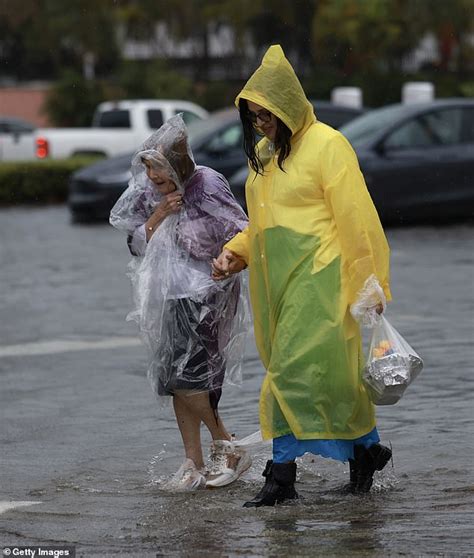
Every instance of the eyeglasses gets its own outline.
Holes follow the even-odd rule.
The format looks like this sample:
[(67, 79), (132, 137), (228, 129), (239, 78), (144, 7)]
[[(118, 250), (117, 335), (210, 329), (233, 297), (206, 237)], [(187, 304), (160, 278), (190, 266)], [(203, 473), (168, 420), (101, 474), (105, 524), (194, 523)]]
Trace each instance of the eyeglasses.
[(271, 112), (265, 109), (261, 109), (258, 113), (255, 113), (251, 111), (247, 111), (247, 114), (249, 119), (252, 123), (252, 124), (256, 125), (258, 120), (259, 120), (263, 123), (267, 123), (271, 121), (272, 116)]

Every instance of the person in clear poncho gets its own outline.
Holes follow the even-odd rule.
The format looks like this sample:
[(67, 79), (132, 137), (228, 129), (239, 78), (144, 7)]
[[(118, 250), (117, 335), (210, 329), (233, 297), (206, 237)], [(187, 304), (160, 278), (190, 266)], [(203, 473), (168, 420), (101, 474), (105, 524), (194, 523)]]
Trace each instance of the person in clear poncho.
[[(229, 277), (219, 286), (211, 277), (211, 262), (220, 252), (224, 244), (247, 225), (246, 215), (233, 196), (224, 177), (210, 168), (196, 166), (188, 143), (186, 127), (181, 117), (176, 115), (145, 141), (132, 160), (132, 178), (128, 187), (111, 211), (110, 224), (127, 234), (128, 247), (134, 257), (129, 267), (135, 305), (128, 318), (136, 320), (149, 354), (148, 376), (157, 396), (172, 396), (175, 414), (185, 448), (186, 460), (168, 484), (169, 489), (190, 490), (204, 486), (222, 486), (233, 481), (250, 466), (250, 456), (242, 449), (235, 446), (220, 417), (217, 409), (224, 380), (234, 384), (238, 381), (242, 354), (242, 345), (248, 325), (248, 315), (239, 277)], [(213, 438), (210, 461), (206, 470), (201, 449), (200, 428), (202, 422), (206, 425)]]
[[(265, 486), (246, 507), (269, 505), (297, 497), (294, 485), (296, 474), (295, 458), (308, 452), (350, 463), (350, 482), (345, 489), (350, 492), (365, 492), (370, 489), (375, 470), (381, 470), (391, 457), (391, 451), (380, 444), (375, 422), (374, 408), (362, 383), (362, 362), (360, 329), (350, 310), (366, 319), (382, 312), (386, 301), (390, 299), (389, 280), (389, 248), (375, 208), (369, 195), (353, 149), (341, 133), (318, 121), (300, 83), (279, 45), (267, 51), (260, 66), (250, 78), (236, 99), (244, 131), (244, 145), (251, 167), (245, 189), (250, 225), (229, 242), (213, 264), (213, 276), (218, 281), (248, 266), (256, 343), (266, 370), (260, 397), (260, 422), (263, 439), (273, 439), (273, 460), (268, 461), (264, 472)], [(259, 142), (257, 132), (264, 136)]]

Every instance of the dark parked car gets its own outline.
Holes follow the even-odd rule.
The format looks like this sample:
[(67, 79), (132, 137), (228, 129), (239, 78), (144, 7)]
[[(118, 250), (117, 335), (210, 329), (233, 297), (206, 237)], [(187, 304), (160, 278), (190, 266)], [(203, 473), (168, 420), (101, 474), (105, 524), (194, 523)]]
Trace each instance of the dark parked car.
[[(130, 176), (130, 164), (133, 153), (101, 161), (74, 173), (69, 184), (69, 207), (74, 221), (79, 222), (108, 219), (109, 212), (115, 202), (127, 186)], [(246, 157), (242, 147), (243, 142), (241, 125), (237, 110), (231, 107), (215, 113), (209, 118), (189, 125), (190, 142), (196, 163), (214, 168), (228, 178), (246, 165)], [(363, 109), (336, 106), (324, 101), (313, 101), (319, 118), (335, 127), (356, 117), (362, 113)], [(236, 196), (240, 203), (245, 207), (245, 197), (241, 187)]]
[(315, 113), (319, 121), (323, 122), (334, 128), (338, 129), (366, 112), (367, 108), (358, 108), (332, 104), (332, 102), (320, 100), (311, 100), (315, 110)]
[[(420, 104), (387, 106), (370, 112), (341, 127), (340, 131), (346, 136), (356, 150), (367, 185), (382, 220), (386, 224), (399, 224), (414, 222), (437, 222), (458, 219), (470, 219), (474, 217), (474, 100), (464, 99), (446, 99)], [(238, 197), (242, 195), (248, 170), (244, 167), (230, 179), (231, 187)]]

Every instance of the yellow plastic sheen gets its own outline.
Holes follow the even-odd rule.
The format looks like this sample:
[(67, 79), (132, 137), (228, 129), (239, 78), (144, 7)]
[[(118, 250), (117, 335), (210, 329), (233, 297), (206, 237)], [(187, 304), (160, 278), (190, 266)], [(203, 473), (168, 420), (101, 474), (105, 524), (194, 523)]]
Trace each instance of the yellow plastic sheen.
[(256, 344), (267, 372), (262, 385), (260, 400), (260, 418), (262, 434), (265, 440), (292, 433), (299, 439), (354, 439), (369, 433), (375, 426), (374, 408), (361, 381), (362, 357), (359, 327), (350, 314), (349, 307), (370, 275), (376, 275), (389, 301), (389, 249), (378, 215), (368, 192), (353, 149), (341, 133), (316, 120), (311, 103), (307, 99), (298, 79), (279, 45), (270, 48), (236, 100), (245, 99), (259, 104), (280, 118), (292, 130), (291, 151), (281, 170), (267, 137), (258, 143), (259, 154), (265, 165), (263, 177), (251, 169), (245, 188), (250, 225), (226, 244), (227, 248), (245, 259), (249, 267), (250, 291), (254, 316)]

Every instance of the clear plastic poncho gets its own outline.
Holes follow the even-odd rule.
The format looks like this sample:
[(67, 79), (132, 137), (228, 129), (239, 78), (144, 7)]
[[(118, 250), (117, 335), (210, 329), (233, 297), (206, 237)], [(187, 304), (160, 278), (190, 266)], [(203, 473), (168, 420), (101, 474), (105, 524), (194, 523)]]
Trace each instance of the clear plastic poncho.
[[(217, 408), (223, 382), (235, 384), (240, 382), (243, 345), (250, 322), (247, 300), (240, 277), (234, 276), (220, 283), (211, 279), (211, 261), (219, 255), (223, 245), (247, 225), (246, 215), (233, 196), (224, 177), (210, 168), (196, 166), (188, 143), (186, 127), (181, 117), (176, 115), (145, 141), (132, 160), (132, 178), (128, 187), (111, 211), (110, 224), (128, 235), (128, 243), (135, 256), (129, 265), (129, 275), (132, 281), (134, 306), (127, 319), (136, 321), (149, 355), (148, 376), (157, 395), (172, 395), (177, 389), (192, 392), (209, 391), (212, 408)], [(163, 198), (147, 175), (144, 160), (149, 161), (153, 167), (167, 174), (183, 197), (183, 204), (179, 213), (168, 215), (155, 231), (146, 245), (144, 225)], [(135, 234), (143, 237), (143, 249), (138, 254), (132, 250)]]

